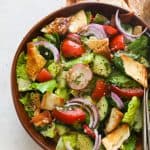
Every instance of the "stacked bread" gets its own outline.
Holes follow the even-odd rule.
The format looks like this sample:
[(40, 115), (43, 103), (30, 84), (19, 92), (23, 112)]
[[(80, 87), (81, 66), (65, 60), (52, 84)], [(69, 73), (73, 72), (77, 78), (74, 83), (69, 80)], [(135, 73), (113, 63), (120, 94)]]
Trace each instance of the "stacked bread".
[(65, 0), (67, 1), (67, 5), (69, 5), (80, 2), (99, 2), (106, 3), (118, 6), (133, 12), (140, 17), (150, 26), (150, 0)]

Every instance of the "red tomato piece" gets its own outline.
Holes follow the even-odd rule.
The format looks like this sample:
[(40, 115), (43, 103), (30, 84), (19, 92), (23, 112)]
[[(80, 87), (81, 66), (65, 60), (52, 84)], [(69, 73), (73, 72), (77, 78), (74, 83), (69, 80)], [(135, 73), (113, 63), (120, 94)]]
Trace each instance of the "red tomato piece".
[(50, 72), (48, 72), (44, 67), (38, 74), (36, 79), (38, 80), (36, 81), (43, 82), (53, 79), (52, 78), (52, 74), (51, 76)]
[(100, 100), (101, 97), (105, 95), (107, 89), (106, 86), (105, 82), (102, 80), (98, 80), (96, 83), (95, 89), (93, 90), (92, 95), (93, 100)]
[(117, 94), (122, 97), (131, 97), (136, 96), (140, 97), (144, 95), (144, 90), (141, 88), (136, 88), (130, 89), (126, 88), (128, 89), (124, 88), (120, 88), (114, 85), (111, 85), (111, 91), (115, 92)]
[(95, 138), (95, 134), (93, 130), (88, 127), (89, 126), (85, 124), (84, 126), (83, 124), (84, 133), (85, 133), (93, 138)]
[(110, 45), (111, 51), (115, 51), (122, 50), (125, 48), (124, 37), (122, 34), (118, 34), (120, 35), (116, 35), (115, 38), (114, 36), (110, 42)]
[(83, 46), (71, 40), (67, 39), (65, 39), (62, 44), (61, 46), (62, 54), (66, 57), (70, 57), (68, 58), (73, 57), (77, 57), (81, 56), (84, 52), (85, 51), (83, 47), (81, 47)]
[(106, 33), (111, 36), (116, 35), (118, 32), (119, 31), (115, 28), (109, 25), (105, 25), (103, 26)]
[(54, 109), (52, 113), (52, 114), (54, 117), (55, 118), (60, 121), (66, 124), (71, 124), (69, 125), (74, 124), (77, 122), (81, 122), (85, 121), (86, 117), (86, 113), (81, 109), (77, 108), (73, 110), (60, 110)]

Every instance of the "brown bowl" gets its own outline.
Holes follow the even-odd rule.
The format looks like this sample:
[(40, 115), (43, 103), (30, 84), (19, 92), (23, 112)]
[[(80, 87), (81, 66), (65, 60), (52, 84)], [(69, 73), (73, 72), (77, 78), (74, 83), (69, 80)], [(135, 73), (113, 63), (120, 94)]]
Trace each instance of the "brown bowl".
[[(56, 18), (59, 17), (65, 16), (65, 17), (69, 16), (74, 13), (82, 9), (92, 11), (93, 13), (100, 12), (105, 16), (109, 18), (111, 17), (111, 15), (115, 13), (117, 9), (121, 9), (119, 10), (123, 13), (127, 12), (127, 11), (121, 8), (107, 4), (97, 3), (91, 2), (93, 3), (83, 3), (77, 4), (67, 7), (65, 7), (56, 11), (55, 12), (50, 14), (44, 18), (34, 26), (32, 28), (27, 34), (22, 41), (19, 46), (15, 55), (12, 66), (11, 73), (11, 87), (13, 100), (17, 114), (22, 124), (25, 129), (29, 134), (43, 149), (48, 150), (53, 150), (55, 149), (55, 145), (54, 142), (48, 139), (49, 140), (46, 139), (35, 130), (30, 122), (29, 118), (26, 113), (23, 106), (19, 101), (19, 95), (16, 78), (16, 65), (18, 57), (21, 52), (26, 49), (26, 43), (30, 41), (39, 34), (40, 34), (40, 29), (44, 26), (49, 23)], [(134, 16), (132, 22), (132, 24), (136, 25), (137, 24), (141, 25), (145, 27), (146, 26), (138, 17)]]

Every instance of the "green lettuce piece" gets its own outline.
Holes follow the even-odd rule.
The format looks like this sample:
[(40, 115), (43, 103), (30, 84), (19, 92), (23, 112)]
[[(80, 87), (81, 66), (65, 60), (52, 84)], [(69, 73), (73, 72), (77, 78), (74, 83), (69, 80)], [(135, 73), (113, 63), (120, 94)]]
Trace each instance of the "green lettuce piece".
[(19, 101), (24, 105), (25, 105), (29, 104), (30, 100), (29, 102), (30, 98), (29, 100), (29, 94), (24, 95), (26, 96), (20, 98)]
[(84, 45), (85, 47), (89, 38), (86, 36), (81, 35), (81, 40)]
[(33, 117), (34, 111), (34, 110), (31, 104), (30, 94), (28, 92), (27, 94), (19, 99), (19, 100), (24, 106), (24, 108), (27, 113), (29, 117)]
[(27, 60), (26, 56), (24, 52), (22, 52), (19, 56), (17, 61), (16, 72), (17, 79), (21, 79), (20, 78), (25, 80), (29, 80), (26, 70), (26, 60)]
[(34, 111), (32, 107), (27, 105), (27, 106), (24, 107), (26, 112), (27, 112), (28, 115), (31, 119), (34, 115)]
[(31, 83), (31, 81), (22, 79), (18, 79), (17, 81), (18, 83), (18, 87), (19, 91), (23, 92), (26, 91), (37, 90), (41, 92), (42, 93), (49, 92), (53, 92), (53, 90), (57, 87), (57, 83), (56, 80), (52, 80), (45, 82), (39, 83), (35, 82)]
[(18, 87), (19, 91), (27, 91), (31, 90), (31, 81), (30, 81), (26, 71), (26, 62), (27, 58), (24, 52), (22, 52), (19, 56), (17, 61), (16, 70), (16, 74)]
[(150, 63), (146, 58), (142, 57), (141, 57), (138, 59), (136, 60), (145, 66), (145, 67), (149, 68), (150, 67)]
[(150, 63), (147, 58), (135, 53), (135, 54), (131, 51), (125, 51), (127, 52), (123, 51), (125, 52), (119, 52), (115, 53), (113, 59), (112, 60), (115, 65), (120, 71), (124, 72), (123, 64), (121, 58), (120, 59), (120, 54), (124, 54), (127, 55), (127, 56), (132, 58), (142, 64), (146, 66), (144, 67), (148, 67), (146, 68), (150, 67)]
[(107, 22), (108, 20), (106, 17), (98, 13), (97, 13), (94, 18), (93, 22), (100, 24), (103, 24)]
[(41, 131), (41, 133), (44, 137), (55, 138), (56, 136), (56, 127), (55, 123), (52, 123), (52, 126), (47, 129), (43, 131)]
[(32, 82), (31, 87), (33, 90), (37, 90), (41, 92), (42, 93), (49, 92), (53, 92), (53, 91), (57, 86), (56, 80), (51, 80), (46, 82), (40, 83), (33, 83)]
[(142, 123), (143, 118), (142, 115), (142, 106), (140, 106), (136, 113), (133, 126), (133, 130), (136, 132), (140, 132), (141, 131), (143, 126)]
[(122, 121), (123, 123), (127, 123), (128, 124), (132, 127), (134, 123), (134, 118), (135, 120), (136, 113), (140, 106), (140, 99), (138, 97), (134, 96), (134, 98), (133, 96), (128, 105), (128, 109), (126, 113), (125, 113), (123, 118)]
[(52, 63), (48, 66), (48, 70), (54, 78), (55, 76), (56, 78), (56, 74), (57, 76), (60, 71), (60, 69), (61, 69), (59, 64), (54, 62)]
[(49, 127), (49, 125), (45, 125), (43, 126), (34, 126), (34, 127), (37, 131), (41, 133), (42, 131), (46, 131)]
[(149, 58), (149, 46), (150, 48), (149, 42), (149, 38), (147, 36), (143, 35), (142, 36), (134, 41), (128, 45), (127, 52), (129, 55), (133, 56), (133, 55), (137, 57), (136, 59), (132, 57), (132, 58), (136, 60), (140, 63), (144, 65), (146, 66), (144, 67), (150, 67), (150, 64), (148, 60)]
[(147, 36), (143, 35), (141, 37), (132, 42), (128, 45), (128, 51), (131, 53), (133, 53), (137, 55), (142, 56), (146, 58), (147, 58), (148, 54), (149, 40), (149, 38)]
[(121, 145), (120, 149), (123, 150), (135, 150), (136, 146), (136, 136), (135, 135), (131, 135), (128, 139), (128, 140), (123, 143), (123, 145)]
[(127, 24), (121, 24), (121, 25), (125, 31), (131, 34), (133, 29), (131, 25)]
[(66, 88), (58, 88), (57, 90), (56, 88), (55, 94), (60, 97), (64, 99), (64, 100), (68, 100), (70, 96), (70, 93), (68, 89)]
[(56, 150), (66, 150), (66, 148), (63, 141), (63, 137), (60, 137), (58, 141), (56, 146)]
[(124, 69), (122, 60), (119, 53), (115, 53), (113, 58), (112, 61), (117, 69), (122, 72), (125, 72)]
[(38, 36), (31, 41), (34, 42), (45, 41), (46, 39), (45, 38), (41, 36)]
[(22, 92), (24, 91), (28, 91), (32, 90), (31, 85), (31, 81), (29, 80), (24, 79), (20, 78), (18, 78), (17, 81), (18, 86), (18, 90)]
[(60, 38), (58, 33), (46, 34), (48, 33), (44, 34), (44, 36), (49, 42), (53, 44), (57, 47), (61, 46), (60, 45)]
[(108, 77), (107, 81), (112, 84), (116, 85), (122, 88), (126, 88), (139, 87), (140, 85), (135, 81), (129, 77), (122, 73), (118, 72), (114, 72)]
[(143, 35), (141, 37), (132, 42), (128, 45), (128, 50), (134, 50), (132, 51), (136, 50), (140, 50), (139, 51), (144, 49), (147, 48), (148, 48), (149, 40), (147, 36)]
[(70, 132), (70, 128), (64, 125), (56, 123), (56, 130), (58, 135), (61, 136), (65, 134)]
[(53, 122), (52, 125), (47, 128), (43, 130), (41, 130), (41, 133), (44, 137), (55, 138), (58, 136), (61, 136), (65, 134), (70, 131), (70, 130), (71, 129), (66, 126), (61, 124), (58, 124)]
[(91, 11), (87, 11), (86, 13), (87, 21), (88, 25), (91, 21), (92, 17), (92, 15)]

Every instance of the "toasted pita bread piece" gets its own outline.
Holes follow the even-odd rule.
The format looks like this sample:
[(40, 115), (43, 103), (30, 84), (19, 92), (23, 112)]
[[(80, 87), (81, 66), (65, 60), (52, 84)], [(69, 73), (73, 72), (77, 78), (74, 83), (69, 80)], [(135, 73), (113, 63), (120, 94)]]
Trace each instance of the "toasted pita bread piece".
[(94, 53), (100, 54), (106, 56), (108, 58), (110, 58), (110, 54), (109, 43), (109, 39), (107, 38), (101, 39), (97, 39), (93, 37), (91, 37), (86, 43), (88, 47), (92, 50), (93, 50)]
[(106, 125), (105, 132), (108, 133), (114, 130), (120, 123), (123, 117), (123, 113), (116, 108), (112, 108), (110, 116), (107, 124)]
[(55, 32), (61, 35), (67, 34), (65, 33), (69, 30), (68, 29), (70, 18), (68, 17), (69, 18), (63, 17), (59, 17), (61, 18), (57, 18), (49, 24), (45, 26), (45, 27), (41, 29), (42, 32), (52, 34), (50, 33), (55, 33)]
[(131, 10), (135, 12), (137, 16), (138, 15), (141, 15), (142, 14), (144, 2), (146, 0), (126, 0), (127, 3)]
[(34, 81), (35, 80), (37, 75), (42, 68), (43, 68), (46, 63), (46, 62), (45, 58), (41, 55), (39, 53), (35, 45), (33, 45), (35, 44), (31, 42), (27, 44), (27, 60), (26, 69), (30, 79)]
[(135, 80), (139, 83), (144, 87), (146, 88), (148, 86), (148, 82), (147, 81), (148, 75), (146, 67), (142, 64), (141, 64), (133, 59), (123, 54), (120, 56), (123, 62), (124, 67), (126, 74)]
[(107, 150), (118, 150), (124, 141), (127, 140), (130, 135), (130, 133), (129, 126), (127, 124), (123, 124), (115, 130), (113, 131), (105, 137), (102, 139), (102, 142), (103, 144), (106, 149)]
[(125, 1), (123, 0), (106, 0), (108, 1), (104, 0), (67, 0), (67, 5), (71, 5), (75, 3), (84, 2), (94, 2), (92, 1), (97, 2), (98, 2), (110, 4), (118, 6), (126, 9), (129, 10), (129, 8)]
[(79, 32), (79, 30), (83, 27), (87, 25), (87, 18), (85, 13), (84, 10), (80, 10), (80, 11), (76, 13), (76, 14), (72, 16), (70, 21), (69, 30), (70, 32), (75, 33)]

